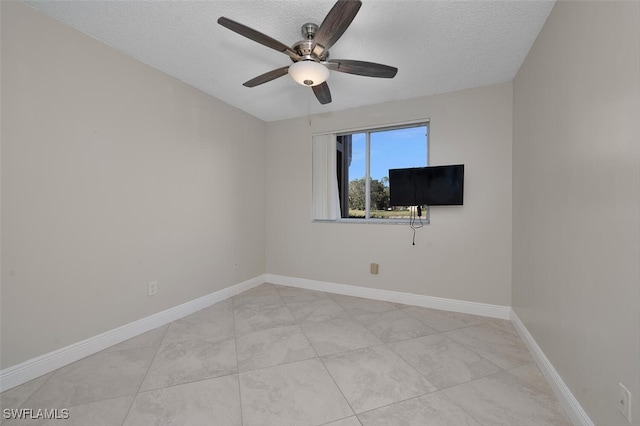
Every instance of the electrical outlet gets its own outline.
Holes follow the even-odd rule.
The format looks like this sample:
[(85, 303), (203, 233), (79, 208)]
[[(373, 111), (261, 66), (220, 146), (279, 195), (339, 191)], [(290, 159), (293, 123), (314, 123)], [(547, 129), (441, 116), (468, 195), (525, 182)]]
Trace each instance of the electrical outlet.
[(376, 263), (371, 263), (370, 268), (370, 273), (373, 274), (378, 274), (379, 270), (379, 265)]
[(631, 392), (621, 383), (619, 383), (619, 388), (618, 407), (619, 411), (625, 416), (631, 424), (631, 403), (632, 397)]
[(152, 281), (148, 283), (148, 296), (152, 296), (158, 293), (158, 282), (156, 281)]

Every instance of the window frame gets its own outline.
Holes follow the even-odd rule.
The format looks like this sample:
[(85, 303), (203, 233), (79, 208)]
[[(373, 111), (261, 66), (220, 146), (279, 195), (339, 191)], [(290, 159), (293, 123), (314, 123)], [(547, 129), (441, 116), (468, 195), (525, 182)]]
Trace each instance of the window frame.
[[(335, 135), (336, 140), (345, 136), (362, 133), (366, 133), (366, 144), (365, 153), (366, 159), (365, 170), (365, 218), (359, 218), (339, 217), (336, 219), (320, 219), (314, 218), (312, 222), (351, 223), (382, 224), (400, 224), (405, 225), (411, 222), (411, 219), (392, 219), (370, 218), (370, 211), (371, 196), (370, 191), (370, 164), (371, 134), (378, 132), (411, 128), (414, 127), (426, 127), (425, 143), (426, 145), (426, 165), (429, 166), (430, 152), (430, 119), (424, 118), (403, 122), (392, 123), (378, 126), (370, 126), (358, 128), (348, 129), (332, 132), (321, 132), (315, 133), (311, 136), (317, 136), (331, 134)], [(345, 196), (348, 200), (348, 181), (346, 189), (343, 183), (338, 182), (341, 202)], [(425, 215), (421, 219), (423, 224), (429, 224), (430, 220), (429, 215), (429, 210), (427, 207), (424, 211)], [(338, 179), (342, 172), (336, 168), (336, 179)], [(312, 194), (313, 198), (317, 194)], [(340, 164), (344, 164), (343, 160)]]

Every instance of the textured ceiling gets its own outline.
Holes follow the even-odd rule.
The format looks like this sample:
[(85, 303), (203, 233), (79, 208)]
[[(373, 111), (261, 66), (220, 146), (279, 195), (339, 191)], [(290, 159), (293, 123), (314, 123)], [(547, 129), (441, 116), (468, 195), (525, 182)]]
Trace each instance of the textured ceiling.
[(555, 1), (495, 0), (453, 1), (365, 0), (357, 16), (342, 37), (331, 49), (331, 58), (364, 60), (395, 66), (400, 70), (394, 79), (379, 79), (332, 72), (328, 81), (333, 97), (333, 103), (320, 106), (310, 89), (299, 85), (286, 76), (254, 88), (245, 88), (242, 83), (260, 74), (292, 63), (287, 56), (243, 37), (217, 24), (218, 17), (223, 16), (247, 25), (288, 45), (302, 39), (299, 26), (307, 22), (320, 23), (334, 4), (333, 0), (237, 1), (26, 1), (33, 7), (143, 62), (265, 121), (272, 121), (451, 91), (512, 80), (517, 72), (552, 8)]

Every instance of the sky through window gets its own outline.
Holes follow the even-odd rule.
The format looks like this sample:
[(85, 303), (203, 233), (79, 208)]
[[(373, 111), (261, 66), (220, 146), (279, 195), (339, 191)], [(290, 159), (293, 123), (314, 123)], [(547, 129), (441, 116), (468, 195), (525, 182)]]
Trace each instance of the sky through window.
[[(406, 128), (375, 132), (371, 133), (371, 166), (370, 173), (372, 179), (380, 180), (384, 177), (388, 177), (388, 170), (397, 168), (422, 167), (427, 165), (427, 159), (426, 126)], [(365, 176), (365, 155), (366, 133), (357, 133), (352, 136), (353, 145), (352, 160), (349, 169), (350, 179), (359, 178)]]

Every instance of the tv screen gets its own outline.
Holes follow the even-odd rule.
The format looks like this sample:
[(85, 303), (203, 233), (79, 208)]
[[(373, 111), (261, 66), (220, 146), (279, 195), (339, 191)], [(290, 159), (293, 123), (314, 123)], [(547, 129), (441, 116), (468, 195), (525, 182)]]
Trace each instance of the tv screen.
[(458, 165), (436, 166), (416, 168), (389, 169), (390, 206), (411, 206), (426, 205), (430, 206), (447, 205), (463, 205), (464, 164)]

